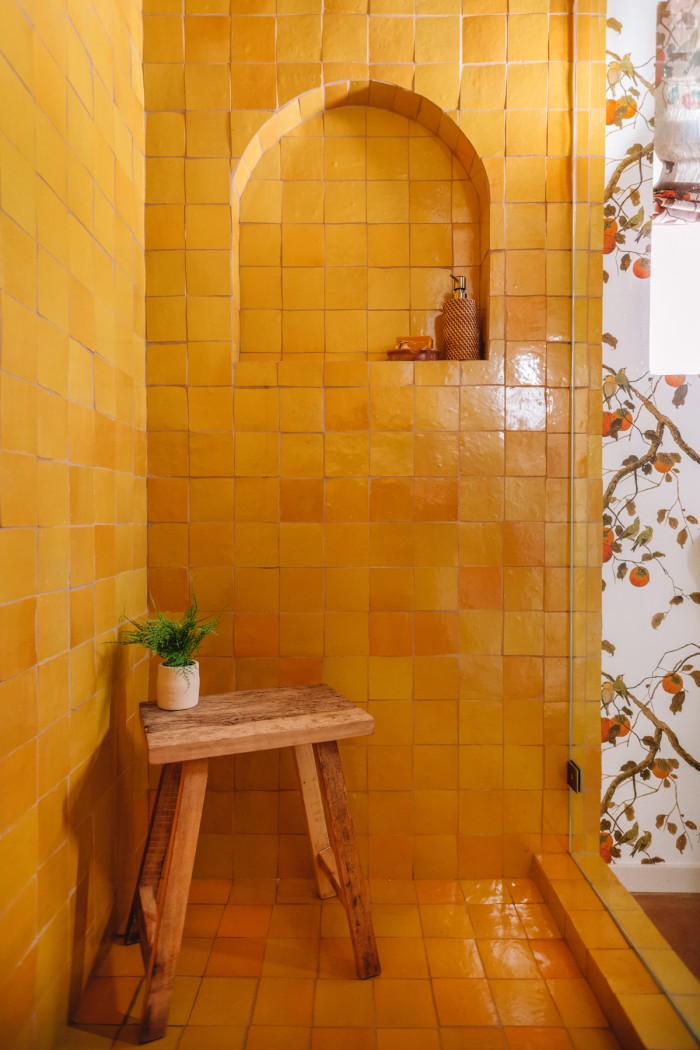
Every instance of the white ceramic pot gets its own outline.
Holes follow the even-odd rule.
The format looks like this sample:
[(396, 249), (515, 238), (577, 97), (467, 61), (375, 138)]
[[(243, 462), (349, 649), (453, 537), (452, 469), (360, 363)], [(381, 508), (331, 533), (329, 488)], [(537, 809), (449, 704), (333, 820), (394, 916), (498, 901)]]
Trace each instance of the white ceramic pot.
[(198, 662), (194, 661), (186, 670), (167, 666), (162, 663), (158, 665), (157, 676), (157, 705), (162, 709), (174, 711), (189, 709), (197, 705), (199, 698), (200, 675)]

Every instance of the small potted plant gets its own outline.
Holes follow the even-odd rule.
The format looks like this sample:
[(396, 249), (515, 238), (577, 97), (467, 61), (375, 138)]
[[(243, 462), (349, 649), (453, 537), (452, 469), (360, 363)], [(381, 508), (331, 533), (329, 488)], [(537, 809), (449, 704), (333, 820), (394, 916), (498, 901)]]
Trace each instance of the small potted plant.
[(156, 695), (158, 707), (168, 710), (184, 710), (195, 706), (199, 699), (199, 664), (193, 657), (204, 638), (214, 632), (221, 619), (217, 616), (209, 618), (199, 617), (199, 611), (196, 597), (193, 592), (191, 604), (179, 620), (173, 620), (162, 613), (154, 604), (155, 616), (137, 621), (128, 619), (132, 627), (121, 632), (118, 643), (123, 645), (138, 644), (160, 657), (162, 662), (158, 666)]

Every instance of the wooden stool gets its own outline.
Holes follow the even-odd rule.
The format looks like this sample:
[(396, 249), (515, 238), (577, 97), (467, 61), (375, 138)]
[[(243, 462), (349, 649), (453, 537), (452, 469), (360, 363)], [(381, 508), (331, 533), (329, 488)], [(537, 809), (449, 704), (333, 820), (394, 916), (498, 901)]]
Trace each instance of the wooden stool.
[(163, 765), (143, 857), (125, 935), (126, 944), (140, 940), (146, 971), (145, 1005), (139, 1041), (146, 1042), (162, 1037), (166, 1030), (176, 966), (181, 943), (203, 805), (210, 757), (294, 746), (319, 893), (323, 899), (337, 893), (347, 915), (358, 977), (375, 977), (380, 971), (368, 896), (362, 874), (336, 740), (371, 734), (375, 725), (372, 717), (326, 685), (233, 692), (201, 698), (197, 707), (174, 713), (146, 703), (139, 708), (147, 743), (149, 764)]

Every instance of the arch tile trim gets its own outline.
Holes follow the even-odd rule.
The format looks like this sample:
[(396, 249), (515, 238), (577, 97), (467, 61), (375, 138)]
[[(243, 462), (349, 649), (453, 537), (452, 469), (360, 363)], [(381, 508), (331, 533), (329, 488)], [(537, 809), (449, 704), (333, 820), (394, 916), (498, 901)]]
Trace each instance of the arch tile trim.
[(240, 199), (261, 156), (284, 135), (306, 122), (329, 110), (347, 106), (369, 106), (391, 111), (411, 119), (424, 126), (446, 145), (459, 161), (472, 182), (479, 198), (482, 214), (487, 213), (490, 199), (488, 178), (483, 164), (471, 143), (450, 115), (424, 96), (389, 83), (369, 80), (336, 82), (312, 90), (288, 102), (267, 120), (249, 142), (233, 171), (233, 190)]

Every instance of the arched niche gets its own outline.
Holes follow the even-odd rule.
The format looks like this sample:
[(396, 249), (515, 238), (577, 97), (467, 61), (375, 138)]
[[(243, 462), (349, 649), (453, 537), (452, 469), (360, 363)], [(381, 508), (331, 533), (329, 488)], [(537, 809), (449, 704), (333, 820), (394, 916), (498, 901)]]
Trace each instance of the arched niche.
[[(369, 81), (330, 84), (293, 99), (269, 118), (247, 145), (233, 172), (235, 338), (236, 356), (248, 361), (300, 358), (384, 357), (397, 335), (430, 333), (441, 339), (439, 312), (452, 287), (450, 272), (466, 275), (468, 290), (478, 300), (483, 346), (492, 338), (496, 278), (489, 243), (489, 185), (484, 165), (454, 119), (425, 97), (391, 84)], [(321, 137), (323, 157), (320, 179), (296, 179), (281, 155), (306, 157), (310, 172)], [(331, 205), (341, 183), (348, 187), (365, 182), (366, 203), (353, 214), (351, 198), (336, 211)], [(426, 214), (444, 183), (449, 185), (449, 209)], [(382, 170), (371, 180), (372, 156), (379, 156), (388, 176)], [(382, 223), (382, 190), (388, 195), (386, 223)], [(403, 155), (410, 158), (410, 170), (401, 171)], [(367, 241), (364, 256), (360, 242), (363, 235)], [(429, 199), (422, 214), (421, 196)]]

